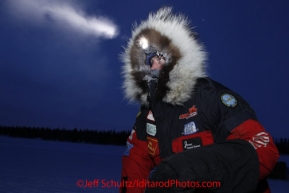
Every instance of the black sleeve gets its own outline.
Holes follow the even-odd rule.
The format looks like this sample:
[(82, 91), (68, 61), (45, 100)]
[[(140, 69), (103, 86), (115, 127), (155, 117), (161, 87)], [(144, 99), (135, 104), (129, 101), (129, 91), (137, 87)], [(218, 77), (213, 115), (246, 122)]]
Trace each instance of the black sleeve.
[(212, 80), (209, 80), (200, 91), (205, 104), (206, 104), (206, 112), (208, 119), (209, 124), (215, 138), (215, 141), (221, 141), (225, 139), (233, 129), (248, 119), (252, 119), (257, 120), (257, 117), (254, 111), (246, 101), (238, 94), (224, 86)]

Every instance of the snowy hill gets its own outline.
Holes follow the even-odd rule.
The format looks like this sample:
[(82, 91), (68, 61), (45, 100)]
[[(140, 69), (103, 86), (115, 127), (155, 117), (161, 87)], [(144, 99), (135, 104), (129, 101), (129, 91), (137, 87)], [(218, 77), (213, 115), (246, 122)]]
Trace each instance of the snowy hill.
[[(41, 193), (50, 192), (61, 193), (104, 192), (102, 193), (118, 192), (118, 188), (115, 187), (120, 180), (121, 164), (121, 158), (125, 147), (121, 146), (96, 145), (49, 141), (45, 141), (38, 139), (31, 139), (13, 138), (0, 136), (0, 193)], [(277, 180), (268, 180), (273, 193), (288, 192), (289, 188), (289, 181)], [(281, 156), (280, 160), (285, 161), (289, 167), (289, 156)]]

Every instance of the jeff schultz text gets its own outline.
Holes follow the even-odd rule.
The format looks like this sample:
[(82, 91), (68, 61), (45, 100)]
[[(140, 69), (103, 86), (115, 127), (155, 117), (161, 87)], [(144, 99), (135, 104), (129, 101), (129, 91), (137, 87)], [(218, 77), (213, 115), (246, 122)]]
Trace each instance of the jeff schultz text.
[(104, 188), (126, 187), (129, 188), (137, 187), (144, 188), (148, 187), (151, 188), (158, 187), (163, 188), (161, 187), (167, 188), (171, 187), (188, 188), (207, 188), (220, 187), (221, 183), (218, 181), (201, 181), (203, 182), (197, 181), (182, 181), (171, 179), (170, 179), (166, 181), (158, 181), (140, 180), (136, 180), (130, 181), (124, 180), (120, 181), (100, 179), (95, 179), (91, 181), (89, 180), (78, 180), (76, 185), (82, 188), (99, 188), (97, 187)]

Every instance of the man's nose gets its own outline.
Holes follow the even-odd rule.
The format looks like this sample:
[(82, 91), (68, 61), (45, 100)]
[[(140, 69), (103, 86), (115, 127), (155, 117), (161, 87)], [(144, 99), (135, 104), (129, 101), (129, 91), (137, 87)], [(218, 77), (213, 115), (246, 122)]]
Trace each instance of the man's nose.
[(160, 70), (161, 68), (161, 66), (160, 61), (158, 57), (153, 57), (151, 60), (151, 70)]

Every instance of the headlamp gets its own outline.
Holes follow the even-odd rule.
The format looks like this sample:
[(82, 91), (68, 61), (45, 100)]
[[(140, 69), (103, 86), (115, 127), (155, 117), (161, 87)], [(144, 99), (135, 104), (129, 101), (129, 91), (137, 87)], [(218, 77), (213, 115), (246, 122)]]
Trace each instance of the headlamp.
[(156, 49), (151, 45), (150, 44), (148, 40), (148, 39), (143, 36), (138, 40), (138, 46), (143, 49), (146, 56), (145, 63), (145, 64), (150, 66), (152, 65), (151, 63), (151, 59), (156, 56), (161, 57), (163, 57), (163, 54), (160, 52), (156, 51)]

